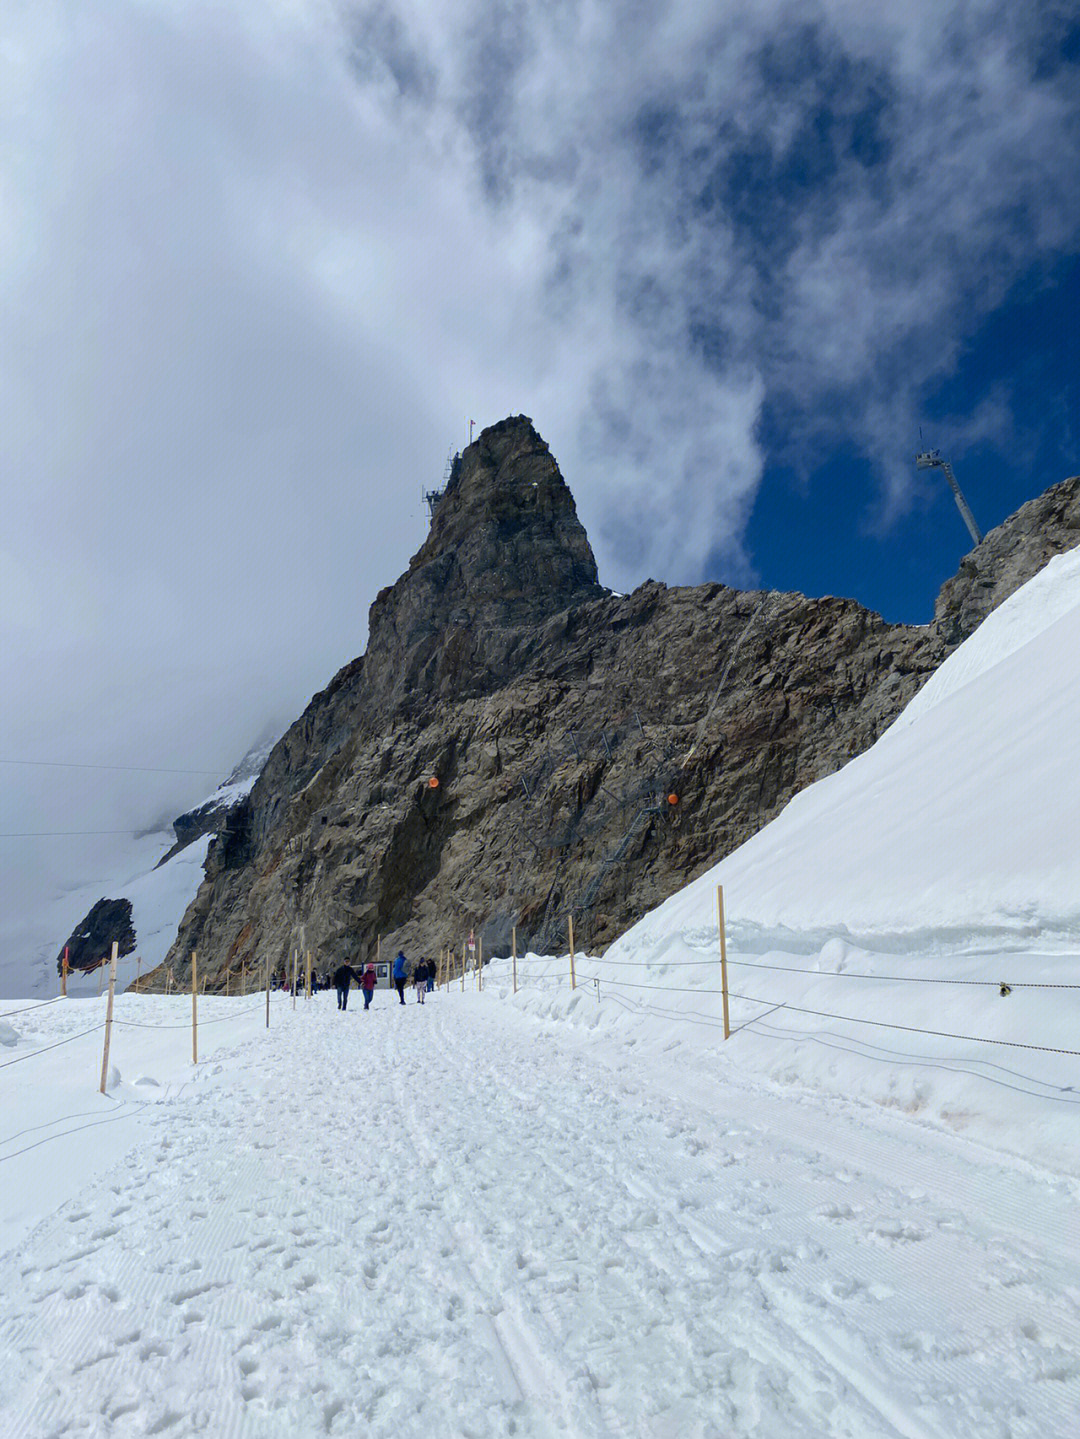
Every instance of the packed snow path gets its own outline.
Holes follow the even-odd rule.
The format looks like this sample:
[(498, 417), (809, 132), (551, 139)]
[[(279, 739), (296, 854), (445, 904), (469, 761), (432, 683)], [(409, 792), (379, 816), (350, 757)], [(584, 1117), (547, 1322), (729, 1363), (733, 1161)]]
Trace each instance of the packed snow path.
[(71, 1436), (596, 1436), (967, 1439), (1073, 1436), (1080, 1407), (1080, 1231), (1075, 1180), (1057, 1179), (891, 1113), (749, 1083), (720, 1088), (703, 1061), (678, 1073), (526, 1018), (493, 996), (450, 993), (404, 1009), (381, 993), (372, 1012), (337, 1013), (332, 995), (275, 1012), (274, 1025), (203, 1065), (182, 1094), (150, 1110), (126, 1159), (44, 1223), (0, 1264), (0, 1427), (8, 1439)]

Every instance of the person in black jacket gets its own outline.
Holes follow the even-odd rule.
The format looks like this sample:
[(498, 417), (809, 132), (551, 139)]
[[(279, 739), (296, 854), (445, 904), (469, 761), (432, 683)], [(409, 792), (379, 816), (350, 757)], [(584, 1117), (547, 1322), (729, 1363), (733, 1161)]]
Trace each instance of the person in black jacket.
[(348, 995), (351, 981), (355, 980), (359, 986), (361, 982), (361, 976), (350, 966), (343, 964), (334, 971), (333, 982), (337, 992), (338, 1010), (347, 1010)]

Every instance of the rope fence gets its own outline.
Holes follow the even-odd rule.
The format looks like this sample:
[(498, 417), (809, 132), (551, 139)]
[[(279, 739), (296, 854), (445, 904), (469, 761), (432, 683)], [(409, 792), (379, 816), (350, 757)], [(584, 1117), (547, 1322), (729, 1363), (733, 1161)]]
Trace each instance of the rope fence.
[[(524, 966), (520, 975), (514, 930), (512, 961), (514, 994), (523, 989), (540, 989), (549, 984), (561, 989), (567, 980), (572, 991), (580, 984), (594, 984), (599, 1002), (601, 984), (609, 995), (613, 988), (677, 995), (720, 995), (723, 1002), (723, 1024), (703, 1017), (667, 1013), (668, 1017), (722, 1027), (725, 1040), (781, 1009), (797, 1014), (975, 1044), (984, 1044), (1080, 1058), (1080, 1049), (1040, 1044), (1034, 1042), (947, 1031), (823, 1010), (731, 991), (727, 981), (727, 965), (769, 972), (804, 974), (815, 978), (873, 980), (895, 983), (936, 984), (998, 990), (1003, 999), (1015, 990), (1080, 990), (1080, 983), (1042, 981), (963, 979), (950, 977), (867, 973), (863, 971), (832, 971), (800, 966), (766, 964), (759, 961), (729, 959), (727, 955), (722, 885), (717, 887), (720, 987), (660, 984), (577, 971), (572, 914), (568, 916), (569, 974), (530, 974)], [(764, 1012), (731, 1029), (728, 1013), (729, 998), (762, 1006)], [(716, 970), (715, 959), (664, 960), (665, 971), (708, 965)], [(634, 960), (609, 960), (604, 965), (624, 968), (641, 968)]]
[[(101, 1064), (100, 1093), (106, 1096), (111, 1033), (113, 1025), (146, 1030), (192, 1030), (192, 1064), (198, 1064), (197, 1036), (200, 1025), (197, 1012), (197, 956), (192, 952), (192, 1017), (190, 1023), (175, 1024), (166, 1022), (137, 1021), (114, 1016), (114, 1007), (118, 952), (118, 944), (114, 942), (109, 960), (101, 962), (109, 965), (109, 977), (106, 1016), (104, 1020), (83, 1030), (4, 1061), (0, 1061), (0, 1069), (29, 1060), (100, 1031), (104, 1031), (104, 1044)], [(268, 964), (264, 969), (266, 979), (265, 998), (256, 1005), (249, 1005), (240, 1010), (201, 1021), (202, 1026), (232, 1021), (257, 1011), (265, 1013), (266, 1028), (269, 1028), (272, 991)], [(67, 995), (61, 995), (49, 1000), (8, 1012), (11, 1016), (28, 1013), (56, 1004)]]
[[(906, 1025), (798, 1006), (787, 1002), (747, 995), (728, 989), (728, 997), (773, 1008), (783, 1008), (791, 1012), (835, 1019), (846, 1022), (952, 1039), (1021, 1048), (1076, 1057), (1080, 1057), (1080, 1051), (1019, 1041), (964, 1034)], [(578, 982), (604, 985), (605, 991), (614, 987), (673, 994), (722, 995), (724, 990), (714, 987), (686, 987), (649, 984), (578, 972)], [(565, 975), (531, 976), (518, 984), (519, 989), (554, 983), (557, 988), (565, 986)], [(1080, 988), (1076, 985), (1031, 985), (1026, 987), (1065, 988)], [(799, 970), (820, 976), (835, 977), (825, 972)], [(706, 1021), (680, 1016), (695, 1024)], [(999, 988), (997, 982), (986, 981), (992, 988)], [(738, 1027), (743, 1028), (756, 1021), (752, 1019)], [(770, 966), (755, 966), (766, 969)]]

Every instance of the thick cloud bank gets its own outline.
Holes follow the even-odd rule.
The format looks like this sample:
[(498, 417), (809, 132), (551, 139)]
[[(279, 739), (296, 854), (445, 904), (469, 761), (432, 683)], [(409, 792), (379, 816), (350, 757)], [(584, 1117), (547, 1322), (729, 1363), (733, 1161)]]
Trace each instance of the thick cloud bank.
[[(1074, 248), (1077, 226), (1077, 42), (1065, 3), (1019, 8), (992, 0), (873, 8), (843, 0), (759, 0), (722, 4), (347, 3), (131, 0), (90, 7), (20, 2), (6, 7), (0, 46), (0, 399), (8, 525), (0, 566), (6, 691), (14, 697), (0, 756), (227, 768), (266, 721), (286, 720), (339, 664), (363, 648), (366, 605), (399, 572), (424, 533), (418, 488), (437, 479), (467, 420), (531, 413), (571, 479), (608, 583), (697, 579), (708, 565), (735, 582), (754, 578), (742, 537), (770, 444), (797, 451), (853, 435), (873, 464), (882, 521), (909, 505), (914, 477), (902, 468), (921, 397), (1017, 279)], [(81, 823), (34, 770), (6, 791), (7, 831), (120, 827), (145, 817), (146, 789), (85, 788)], [(164, 808), (199, 797), (205, 777), (152, 791)], [(990, 395), (969, 423), (986, 433), (1007, 422)]]

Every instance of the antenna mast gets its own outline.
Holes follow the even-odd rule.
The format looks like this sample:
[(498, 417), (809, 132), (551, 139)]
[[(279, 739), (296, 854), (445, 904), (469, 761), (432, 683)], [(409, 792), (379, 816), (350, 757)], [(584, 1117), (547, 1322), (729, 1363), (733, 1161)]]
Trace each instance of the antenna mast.
[(942, 458), (938, 450), (918, 452), (915, 462), (917, 469), (921, 470), (938, 468), (943, 470), (947, 482), (954, 496), (958, 509), (975, 544), (980, 544), (983, 537), (971, 511), (960, 489), (950, 462)]

